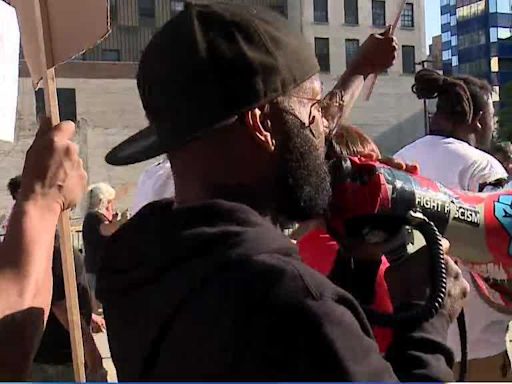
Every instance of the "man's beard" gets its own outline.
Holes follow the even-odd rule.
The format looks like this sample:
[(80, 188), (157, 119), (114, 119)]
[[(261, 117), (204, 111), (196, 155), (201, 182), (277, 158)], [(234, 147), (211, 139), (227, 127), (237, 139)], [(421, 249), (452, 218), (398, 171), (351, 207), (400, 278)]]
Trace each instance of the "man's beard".
[(276, 204), (275, 211), (278, 220), (288, 222), (298, 222), (320, 217), (324, 214), (327, 208), (331, 194), (329, 174), (323, 154), (319, 151), (314, 139), (309, 130), (301, 120), (291, 114), (284, 114), (282, 118), (284, 123), (283, 134), (276, 148), (278, 159), (278, 171), (276, 185)]

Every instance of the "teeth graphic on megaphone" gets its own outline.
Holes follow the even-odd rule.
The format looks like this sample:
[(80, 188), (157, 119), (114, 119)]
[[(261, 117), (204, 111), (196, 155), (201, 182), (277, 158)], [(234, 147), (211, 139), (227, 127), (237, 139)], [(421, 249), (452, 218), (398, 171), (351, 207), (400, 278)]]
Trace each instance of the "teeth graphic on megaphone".
[[(410, 211), (421, 211), (450, 242), (450, 254), (464, 263), (474, 274), (473, 278), (479, 292), (488, 303), (509, 313), (512, 311), (512, 191), (503, 191), (495, 193), (474, 193), (451, 190), (438, 183), (420, 176), (399, 171), (382, 164), (358, 158), (350, 158), (340, 162), (342, 170), (331, 170), (333, 177), (333, 191), (328, 222), (329, 227), (338, 237), (342, 236), (353, 235), (354, 228), (360, 228), (361, 218), (370, 224), (376, 222), (381, 223), (384, 230), (393, 222), (402, 224)], [(413, 248), (423, 246), (415, 235), (411, 241)], [(376, 216), (389, 218), (389, 221), (375, 220)], [(359, 225), (354, 225), (356, 218)]]

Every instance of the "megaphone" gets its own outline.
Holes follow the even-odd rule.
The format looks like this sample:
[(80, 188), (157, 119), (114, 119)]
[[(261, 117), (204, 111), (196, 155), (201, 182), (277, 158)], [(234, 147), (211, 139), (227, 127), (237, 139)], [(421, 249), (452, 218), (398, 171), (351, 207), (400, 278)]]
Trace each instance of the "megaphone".
[[(392, 168), (381, 163), (360, 158), (341, 158), (331, 162), (332, 194), (327, 224), (330, 235), (339, 240), (349, 237), (361, 239), (368, 242), (379, 242), (394, 235), (401, 228), (408, 226), (423, 232), (424, 242), (412, 230), (407, 240), (410, 250), (426, 244), (441, 262), (435, 233), (427, 231), (428, 223), (433, 224), (439, 233), (450, 241), (450, 253), (472, 271), (475, 284), (484, 300), (500, 312), (512, 313), (512, 191), (502, 191), (495, 193), (474, 193), (451, 190), (438, 183), (423, 177)], [(431, 297), (431, 312), (437, 310), (436, 304), (443, 294), (441, 285), (436, 297)], [(442, 271), (434, 271), (434, 284), (444, 285)]]

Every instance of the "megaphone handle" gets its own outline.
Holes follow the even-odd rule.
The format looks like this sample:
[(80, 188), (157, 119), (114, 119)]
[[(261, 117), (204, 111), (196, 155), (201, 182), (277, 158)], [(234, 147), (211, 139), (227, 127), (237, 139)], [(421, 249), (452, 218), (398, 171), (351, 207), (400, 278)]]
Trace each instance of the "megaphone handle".
[(431, 256), (432, 265), (431, 272), (431, 287), (429, 296), (424, 305), (420, 306), (408, 311), (389, 314), (380, 313), (369, 307), (363, 307), (371, 324), (380, 326), (393, 328), (402, 326), (413, 327), (431, 319), (436, 315), (443, 305), (446, 293), (447, 283), (446, 268), (442, 241), (442, 237), (434, 224), (421, 214), (416, 212), (411, 212), (410, 217), (410, 225), (415, 229), (424, 237), (427, 248)]

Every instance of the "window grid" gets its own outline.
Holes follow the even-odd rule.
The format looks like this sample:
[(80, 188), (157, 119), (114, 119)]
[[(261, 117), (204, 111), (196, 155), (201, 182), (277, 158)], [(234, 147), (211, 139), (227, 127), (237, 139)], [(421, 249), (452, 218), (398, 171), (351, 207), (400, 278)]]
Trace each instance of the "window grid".
[(116, 49), (102, 49), (101, 54), (101, 60), (104, 61), (116, 62), (120, 61), (120, 50)]
[(380, 27), (385, 26), (386, 22), (385, 1), (379, 0), (372, 0), (372, 22), (374, 26), (378, 26)]
[(415, 59), (415, 47), (413, 46), (403, 45), (402, 48), (402, 59), (403, 73), (406, 74), (413, 74), (416, 72)]
[(155, 0), (138, 0), (139, 23), (144, 26), (154, 26), (155, 22)]
[[(58, 102), (58, 106), (60, 117), (62, 121), (68, 120), (76, 122), (77, 120), (76, 97), (76, 92), (74, 88), (58, 88), (57, 91)], [(36, 117), (45, 113), (45, 101), (43, 89), (39, 88), (35, 93)]]
[(315, 38), (315, 52), (320, 68), (321, 72), (330, 72), (330, 59), (329, 38)]
[(346, 63), (347, 68), (348, 67), (357, 54), (359, 47), (360, 44), (358, 39), (346, 39), (345, 42)]
[(406, 3), (404, 10), (401, 16), (401, 23), (402, 27), (409, 28), (414, 28), (414, 4), (410, 3)]
[(344, 0), (345, 20), (345, 24), (355, 25), (359, 24), (358, 11), (358, 0)]
[(314, 0), (313, 4), (314, 12), (314, 22), (317, 23), (328, 23), (328, 0)]

